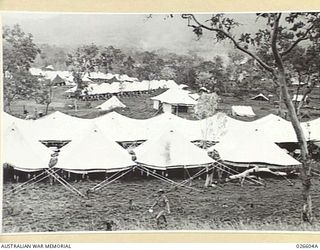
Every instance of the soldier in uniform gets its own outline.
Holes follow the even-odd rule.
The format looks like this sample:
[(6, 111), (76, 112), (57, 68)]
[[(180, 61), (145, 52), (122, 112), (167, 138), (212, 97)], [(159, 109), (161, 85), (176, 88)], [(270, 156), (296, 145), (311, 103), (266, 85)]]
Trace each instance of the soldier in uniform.
[(156, 218), (157, 226), (159, 227), (161, 223), (161, 217), (164, 221), (166, 225), (167, 223), (166, 215), (169, 214), (170, 214), (170, 206), (169, 201), (166, 195), (165, 194), (164, 190), (160, 189), (159, 189), (158, 193), (158, 197), (149, 210), (149, 212), (153, 213), (153, 208), (157, 206), (160, 210), (157, 215)]

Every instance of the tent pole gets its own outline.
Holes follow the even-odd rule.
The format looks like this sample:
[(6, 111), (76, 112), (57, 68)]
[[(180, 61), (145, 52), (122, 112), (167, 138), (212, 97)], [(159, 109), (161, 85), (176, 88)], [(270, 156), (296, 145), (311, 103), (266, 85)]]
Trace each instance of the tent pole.
[(178, 184), (183, 185), (186, 183), (187, 183), (192, 180), (196, 178), (205, 172), (205, 168), (204, 168), (199, 171), (194, 175), (190, 177), (190, 178), (183, 181)]
[(21, 184), (13, 189), (6, 193), (5, 194), (16, 191), (17, 189), (21, 188), (26, 185), (28, 184), (37, 178), (44, 174), (44, 172), (41, 172), (41, 173), (31, 179), (28, 180), (28, 181)]
[(98, 187), (94, 189), (90, 189), (93, 191), (99, 190), (100, 189), (110, 184), (119, 179), (130, 172), (132, 170), (131, 167), (128, 171), (124, 172), (119, 176), (112, 180), (108, 182), (103, 185), (101, 185)]
[(49, 169), (45, 171), (47, 172), (47, 173), (60, 183), (65, 187), (71, 191), (76, 193), (80, 195), (81, 197), (85, 197), (80, 191), (75, 188), (70, 184), (67, 182), (62, 178), (55, 172), (50, 169), (49, 171)]
[[(200, 190), (187, 186), (185, 186), (182, 184), (175, 182), (167, 178), (160, 176), (162, 175), (156, 174), (151, 173), (150, 175), (156, 178), (168, 183), (168, 184), (172, 184), (176, 186), (174, 187), (183, 186), (184, 186), (184, 187), (192, 190), (198, 191)], [(147, 170), (142, 170), (145, 171)], [(141, 169), (143, 169), (142, 167)]]
[(90, 189), (93, 190), (107, 182), (109, 182), (109, 180), (116, 176), (116, 175), (120, 173), (121, 172), (116, 172), (116, 173), (109, 177), (107, 176), (107, 172), (105, 172), (106, 175), (105, 180), (104, 180), (96, 185), (92, 188)]
[(21, 189), (19, 190), (17, 191), (21, 191), (26, 188), (25, 186), (29, 184), (32, 185), (33, 185), (49, 177), (50, 176), (46, 175), (32, 183), (30, 182), (36, 179), (45, 173), (46, 172), (43, 172), (38, 175), (34, 177), (28, 181), (24, 183), (23, 183), (17, 187), (13, 189), (6, 193), (6, 194), (11, 192), (15, 192), (17, 189)]
[(191, 176), (187, 168), (186, 167), (185, 165), (184, 168), (185, 169), (187, 174), (189, 178), (188, 177), (189, 185), (190, 187), (192, 185), (192, 181)]

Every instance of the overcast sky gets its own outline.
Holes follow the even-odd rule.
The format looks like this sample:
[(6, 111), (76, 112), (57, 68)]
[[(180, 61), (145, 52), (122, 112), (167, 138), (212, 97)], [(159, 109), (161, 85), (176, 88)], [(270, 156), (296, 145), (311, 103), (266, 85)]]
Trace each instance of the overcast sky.
[[(180, 15), (174, 15), (174, 18), (166, 18), (165, 20), (166, 15), (154, 15), (148, 20), (144, 14), (69, 14), (47, 13), (18, 13), (12, 12), (3, 14), (3, 24), (11, 26), (17, 23), (20, 24), (24, 31), (33, 34), (35, 43), (46, 43), (60, 46), (67, 45), (74, 46), (93, 43), (107, 46), (112, 45), (116, 47), (132, 47), (150, 51), (160, 49), (165, 49), (172, 52), (181, 53), (186, 53), (190, 50), (196, 50), (199, 55), (209, 58), (217, 55), (226, 55), (232, 47), (231, 45), (213, 43), (212, 36), (208, 31), (199, 41), (192, 31), (187, 25), (187, 21), (182, 19)], [(232, 14), (242, 24), (241, 31), (251, 30), (255, 26), (253, 14)], [(206, 19), (209, 15), (198, 15), (200, 19)]]

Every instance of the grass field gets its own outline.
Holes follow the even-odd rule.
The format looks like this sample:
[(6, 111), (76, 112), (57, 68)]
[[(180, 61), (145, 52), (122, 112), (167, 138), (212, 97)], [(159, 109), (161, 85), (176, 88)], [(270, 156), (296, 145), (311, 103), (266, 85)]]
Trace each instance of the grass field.
[[(133, 178), (129, 176), (92, 195), (87, 199), (78, 197), (66, 190), (59, 184), (51, 186), (47, 182), (39, 183), (19, 193), (3, 196), (3, 232), (34, 232), (79, 231), (102, 231), (109, 230), (110, 222), (113, 230), (143, 230), (158, 229), (155, 223), (154, 214), (148, 213), (148, 208), (154, 200), (154, 194), (159, 188), (170, 189), (168, 185), (158, 180), (150, 178)], [(266, 178), (266, 187), (247, 184), (242, 187), (237, 183), (224, 184), (221, 188), (203, 188), (204, 180), (195, 180), (192, 185), (201, 191), (191, 191), (187, 189), (179, 189), (168, 194), (172, 208), (172, 212), (168, 217), (168, 226), (164, 229), (173, 230), (297, 230), (320, 231), (320, 179), (314, 179), (312, 192), (315, 221), (312, 225), (300, 223), (300, 214), (302, 195), (302, 188), (300, 179), (293, 179), (294, 186), (290, 186), (288, 182), (283, 179)], [(73, 100), (67, 98), (62, 94), (69, 87), (56, 87), (54, 91), (54, 100), (49, 109), (49, 114), (57, 110), (72, 115), (85, 118), (94, 118), (104, 113), (94, 108), (101, 104), (103, 100), (90, 102), (78, 101), (79, 111), (68, 108), (68, 104), (73, 104)], [(128, 108), (115, 110), (128, 117), (143, 119), (154, 116), (157, 112), (153, 109), (150, 97), (160, 94), (164, 90), (160, 90), (154, 93), (131, 97), (120, 97), (120, 99)], [(231, 105), (248, 105), (252, 106), (258, 118), (277, 111), (277, 106), (271, 103), (231, 97), (222, 96), (222, 101), (219, 105), (219, 110), (225, 112), (230, 115)], [(44, 105), (38, 105), (31, 101), (18, 100), (12, 104), (11, 113), (19, 117), (23, 117), (23, 108), (27, 109), (31, 115), (35, 107), (40, 111), (45, 109)], [(98, 180), (87, 180), (79, 182), (70, 183), (83, 192), (97, 184)], [(17, 183), (4, 183), (4, 193), (18, 185)], [(316, 118), (320, 116), (320, 110), (312, 109), (311, 118)], [(129, 210), (128, 200), (132, 198), (136, 206), (134, 210)], [(315, 107), (319, 107), (318, 99), (314, 99), (309, 105)], [(194, 119), (191, 113), (189, 118)]]
[[(75, 104), (73, 100), (68, 98), (63, 94), (70, 86), (61, 86), (53, 89), (53, 101), (49, 107), (49, 113), (56, 111), (60, 111), (74, 116), (86, 118), (94, 118), (104, 113), (94, 108), (96, 107), (106, 100), (92, 101), (77, 101), (78, 109), (77, 111), (67, 106)], [(132, 118), (143, 119), (149, 118), (157, 114), (157, 110), (153, 110), (151, 97), (161, 94), (165, 90), (158, 90), (149, 94), (143, 94), (139, 96), (119, 97), (119, 98), (127, 107), (123, 109), (116, 109), (117, 112)], [(231, 115), (231, 105), (247, 105), (252, 106), (256, 116), (255, 118), (245, 118), (237, 117), (238, 119), (249, 120), (253, 120), (264, 116), (271, 113), (277, 114), (279, 106), (270, 102), (258, 101), (250, 100), (251, 94), (247, 96), (237, 98), (226, 96), (221, 96), (221, 102), (219, 103), (218, 110), (226, 113), (226, 114)], [(32, 116), (34, 113), (34, 109), (37, 108), (37, 111), (45, 112), (45, 106), (37, 104), (32, 100), (17, 100), (11, 104), (11, 113), (18, 117), (24, 118), (23, 110), (26, 109)], [(320, 116), (320, 90), (316, 89), (310, 103), (302, 111), (309, 113), (310, 118), (306, 119), (312, 119)], [(190, 119), (196, 119), (194, 114), (183, 115), (183, 116)]]
[[(90, 195), (89, 199), (82, 198), (73, 194), (59, 184), (51, 186), (47, 182), (39, 183), (19, 193), (4, 195), (3, 220), (3, 232), (45, 232), (68, 231), (103, 231), (110, 230), (108, 224), (112, 223), (112, 230), (157, 230), (154, 215), (148, 212), (150, 205), (154, 202), (156, 192), (160, 187), (168, 191), (172, 186), (156, 179), (146, 178), (132, 179), (128, 176)], [(302, 187), (299, 179), (291, 179), (295, 186), (290, 186), (286, 180), (266, 178), (266, 186), (256, 186), (246, 182), (242, 188), (238, 183), (225, 184), (219, 188), (203, 188), (204, 180), (194, 180), (191, 186), (200, 190), (198, 191), (180, 188), (167, 194), (171, 207), (171, 212), (168, 216), (168, 226), (161, 229), (174, 230), (295, 230), (320, 231), (320, 180), (315, 178), (312, 193), (315, 220), (313, 224), (301, 224), (300, 220), (301, 198)], [(70, 183), (83, 192), (99, 182), (86, 180), (81, 182), (72, 182)], [(4, 193), (18, 184), (6, 183), (4, 187)], [(129, 209), (129, 199), (133, 199), (135, 206), (133, 210)]]

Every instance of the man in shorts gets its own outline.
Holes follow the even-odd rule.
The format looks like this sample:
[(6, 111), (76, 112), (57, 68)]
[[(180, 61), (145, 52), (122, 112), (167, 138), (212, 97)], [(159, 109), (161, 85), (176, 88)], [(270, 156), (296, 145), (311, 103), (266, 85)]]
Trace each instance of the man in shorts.
[(164, 190), (160, 189), (159, 188), (158, 194), (157, 192), (158, 197), (149, 210), (149, 212), (153, 213), (153, 208), (157, 206), (160, 210), (157, 215), (156, 218), (158, 228), (161, 224), (161, 220), (162, 218), (166, 225), (167, 223), (166, 215), (169, 214), (170, 214), (170, 206), (169, 201), (166, 195), (165, 194)]

